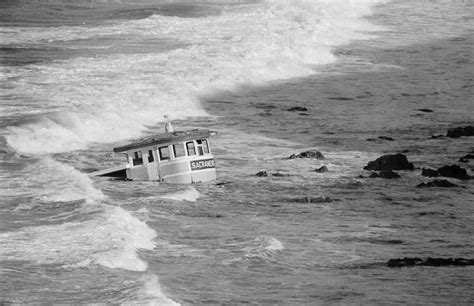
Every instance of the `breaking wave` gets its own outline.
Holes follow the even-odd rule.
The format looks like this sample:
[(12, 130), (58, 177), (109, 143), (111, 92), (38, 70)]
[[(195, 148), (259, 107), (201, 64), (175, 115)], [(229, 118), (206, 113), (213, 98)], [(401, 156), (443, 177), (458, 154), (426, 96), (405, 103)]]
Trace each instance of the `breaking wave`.
[[(169, 114), (172, 119), (207, 115), (199, 103), (202, 98), (220, 91), (233, 90), (243, 85), (259, 85), (278, 80), (306, 76), (314, 73), (317, 65), (330, 63), (336, 59), (330, 50), (335, 46), (357, 39), (371, 38), (367, 33), (378, 29), (363, 19), (378, 1), (322, 1), (272, 1), (228, 7), (220, 15), (201, 18), (183, 18), (154, 15), (145, 19), (100, 26), (93, 29), (89, 27), (60, 27), (57, 34), (47, 28), (19, 28), (8, 34), (7, 43), (14, 45), (43, 44), (69, 44), (80, 40), (84, 50), (80, 56), (44, 64), (34, 64), (14, 69), (2, 69), (7, 86), (5, 94), (15, 96), (19, 92), (33, 101), (29, 107), (31, 113), (40, 114), (35, 119), (10, 126), (7, 141), (16, 151), (32, 154), (43, 154), (83, 149), (92, 143), (114, 142), (139, 135), (162, 120), (164, 114)], [(132, 37), (155, 51), (136, 53), (94, 53), (89, 50), (111, 37), (123, 41)], [(16, 112), (15, 106), (10, 106), (2, 111), (12, 114)], [(30, 30), (36, 32), (34, 36), (28, 34)], [(104, 45), (112, 50), (114, 46)]]
[(147, 267), (147, 263), (138, 257), (137, 250), (142, 249), (153, 249), (154, 245), (153, 240), (156, 236), (156, 232), (148, 227), (145, 223), (134, 217), (128, 212), (118, 207), (107, 206), (102, 217), (83, 222), (73, 222), (54, 225), (27, 227), (15, 232), (0, 233), (0, 242), (2, 246), (0, 256), (6, 260), (30, 261), (37, 264), (59, 264), (66, 268), (86, 266), (94, 263), (111, 268), (119, 268), (134, 271), (144, 271)]

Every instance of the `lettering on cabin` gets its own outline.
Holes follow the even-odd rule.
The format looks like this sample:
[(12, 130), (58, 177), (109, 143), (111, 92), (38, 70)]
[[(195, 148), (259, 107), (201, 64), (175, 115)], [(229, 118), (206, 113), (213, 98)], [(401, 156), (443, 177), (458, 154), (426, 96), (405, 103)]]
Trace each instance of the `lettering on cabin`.
[(215, 168), (215, 166), (214, 159), (208, 159), (204, 160), (190, 161), (191, 169), (192, 171), (205, 169), (210, 168)]

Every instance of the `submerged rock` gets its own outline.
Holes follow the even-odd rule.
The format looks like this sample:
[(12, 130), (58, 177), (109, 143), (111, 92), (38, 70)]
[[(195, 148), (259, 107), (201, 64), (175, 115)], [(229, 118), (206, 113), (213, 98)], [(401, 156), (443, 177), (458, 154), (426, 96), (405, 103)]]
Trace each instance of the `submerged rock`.
[(304, 107), (296, 106), (294, 107), (290, 107), (292, 108), (287, 109), (287, 111), (300, 111), (304, 112), (308, 111), (308, 109)]
[(429, 257), (425, 259), (423, 259), (416, 257), (406, 257), (393, 259), (388, 260), (387, 265), (389, 267), (401, 267), (424, 266), (434, 266), (438, 267), (443, 266), (469, 266), (474, 265), (474, 259), (456, 258), (433, 258)]
[(390, 137), (384, 136), (379, 136), (378, 139), (390, 141), (394, 141), (394, 139)]
[(327, 203), (336, 201), (340, 201), (340, 199), (335, 199), (328, 197), (323, 196), (319, 197), (306, 197), (290, 199), (289, 201), (291, 202), (300, 203)]
[(467, 126), (463, 127), (460, 127), (449, 129), (447, 133), (447, 137), (454, 138), (458, 138), (462, 136), (474, 136), (474, 126)]
[(433, 112), (433, 110), (424, 108), (420, 108), (422, 109), (417, 109), (418, 111), (423, 112), (429, 113)]
[(315, 169), (315, 172), (322, 173), (327, 172), (329, 171), (327, 167), (325, 166), (323, 166), (317, 169)]
[(421, 183), (416, 186), (416, 187), (420, 188), (433, 187), (443, 187), (447, 188), (452, 187), (459, 187), (459, 186), (450, 182), (446, 180), (433, 180), (433, 181), (425, 183)]
[(278, 172), (274, 173), (272, 173), (272, 176), (279, 177), (283, 177), (290, 176), (289, 174), (285, 174)]
[(408, 162), (407, 157), (401, 153), (393, 155), (385, 155), (376, 159), (375, 161), (370, 161), (367, 166), (362, 169), (366, 170), (378, 171), (385, 170), (413, 170), (414, 168), (413, 163)]
[(423, 168), (422, 171), (421, 175), (427, 177), (438, 177), (439, 175), (437, 171), (438, 170), (431, 169), (427, 169)]
[(397, 173), (391, 170), (384, 170), (377, 173), (375, 172), (370, 175), (369, 178), (380, 178), (389, 179), (400, 178), (401, 176)]
[[(276, 173), (271, 173), (271, 176), (278, 177), (285, 177), (290, 176), (289, 174), (285, 174), (280, 172), (274, 172)], [(267, 177), (270, 175), (266, 172), (268, 171), (263, 170), (265, 171), (259, 171), (258, 173), (254, 174), (259, 177)]]
[(394, 139), (390, 137), (384, 136), (380, 136), (376, 139), (374, 138), (369, 138), (365, 140), (370, 141), (376, 141), (377, 139), (381, 140), (392, 141), (394, 141)]
[(320, 159), (324, 159), (324, 155), (321, 152), (317, 151), (306, 151), (298, 154), (297, 155), (293, 154), (290, 157), (289, 155), (289, 159), (304, 158), (311, 158)]
[(469, 180), (470, 176), (468, 175), (466, 170), (458, 165), (451, 165), (449, 166), (445, 166), (438, 169), (437, 172), (439, 176), (456, 178), (458, 179), (465, 180)]
[(460, 162), (466, 163), (470, 161), (472, 159), (474, 159), (474, 154), (468, 154), (464, 156), (459, 159)]

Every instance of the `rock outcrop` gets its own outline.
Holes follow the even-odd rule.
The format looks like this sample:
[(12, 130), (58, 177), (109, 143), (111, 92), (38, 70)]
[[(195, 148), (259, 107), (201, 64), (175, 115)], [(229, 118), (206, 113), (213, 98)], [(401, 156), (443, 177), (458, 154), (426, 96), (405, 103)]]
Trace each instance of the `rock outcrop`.
[(429, 169), (423, 168), (422, 171), (421, 175), (427, 177), (438, 177), (439, 175), (437, 171), (438, 170), (431, 169), (427, 168)]
[(474, 126), (466, 126), (464, 127), (458, 127), (450, 129), (448, 129), (447, 136), (447, 137), (454, 138), (458, 138), (462, 136), (474, 136)]
[(400, 154), (389, 155), (385, 155), (376, 159), (375, 161), (370, 161), (364, 169), (365, 170), (379, 171), (386, 170), (413, 170), (414, 168), (413, 163), (408, 162), (406, 155)]
[(375, 172), (370, 175), (369, 178), (380, 178), (389, 179), (400, 178), (401, 176), (397, 173), (391, 170), (383, 170), (378, 173)]
[(422, 183), (418, 184), (416, 187), (420, 188), (435, 187), (442, 187), (446, 188), (453, 187), (459, 187), (459, 186), (450, 182), (446, 180), (434, 180), (430, 182)]
[(462, 180), (468, 180), (471, 178), (467, 173), (467, 171), (463, 168), (457, 165), (451, 165), (449, 166), (444, 166), (436, 170), (432, 169), (427, 169), (423, 168), (421, 175), (427, 177), (440, 177), (438, 176), (456, 178)]
[(469, 180), (470, 176), (468, 175), (466, 170), (457, 165), (451, 165), (449, 166), (444, 166), (438, 169), (437, 171), (439, 175), (439, 176), (456, 178), (462, 180)]
[(311, 158), (320, 159), (324, 159), (324, 155), (321, 152), (317, 151), (306, 151), (298, 154), (297, 155), (293, 154), (290, 157), (289, 155), (289, 159), (304, 158)]

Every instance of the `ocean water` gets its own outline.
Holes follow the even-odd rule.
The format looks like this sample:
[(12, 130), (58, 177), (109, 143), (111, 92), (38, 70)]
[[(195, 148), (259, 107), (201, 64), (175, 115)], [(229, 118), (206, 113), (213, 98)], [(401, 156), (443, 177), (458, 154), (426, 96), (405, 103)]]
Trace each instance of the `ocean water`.
[[(474, 191), (472, 181), (451, 180), (458, 188), (415, 188), (430, 179), (421, 176), (421, 168), (460, 164), (473, 176), (473, 162), (459, 163), (458, 158), (474, 151), (473, 138), (432, 138), (452, 127), (474, 125), (474, 65), (473, 61), (474, 1), (152, 1), (12, 1), (0, 1), (0, 279), (1, 304), (148, 304), (157, 305), (228, 304), (308, 305), (329, 304), (435, 304), (468, 305), (474, 303), (474, 267), (437, 267), (387, 268), (388, 259), (402, 257), (474, 257)], [(163, 131), (163, 115), (172, 117), (175, 129), (208, 128), (219, 132), (210, 142), (217, 162), (218, 182), (178, 185), (88, 177), (89, 172), (124, 163), (120, 156), (112, 155), (112, 148), (132, 138)], [(399, 172), (401, 178), (395, 180), (371, 179), (362, 168), (380, 155), (403, 152), (417, 169)], [(326, 159), (287, 159), (291, 154), (319, 149)], [(336, 201), (315, 204), (299, 200), (303, 198), (328, 197)], [(322, 174), (313, 170), (324, 165), (330, 170)], [(288, 111), (298, 105), (308, 111)], [(268, 178), (254, 175), (265, 169)], [(378, 136), (392, 137), (392, 142)]]

